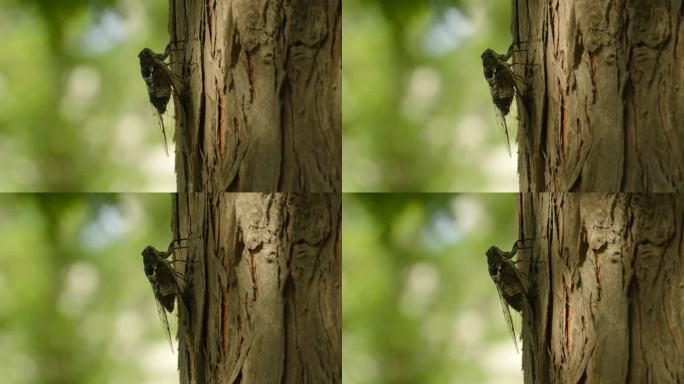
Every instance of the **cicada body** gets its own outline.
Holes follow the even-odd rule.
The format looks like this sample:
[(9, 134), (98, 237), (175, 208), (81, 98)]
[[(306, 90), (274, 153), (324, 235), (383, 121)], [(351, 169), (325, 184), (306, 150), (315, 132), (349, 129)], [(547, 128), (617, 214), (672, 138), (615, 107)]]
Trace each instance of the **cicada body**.
[(161, 115), (165, 113), (167, 106), (172, 94), (172, 88), (173, 84), (171, 74), (164, 60), (168, 57), (168, 52), (161, 54), (157, 54), (148, 48), (144, 48), (139, 54), (141, 73), (146, 85), (150, 102)]
[(509, 307), (522, 314), (524, 309), (528, 304), (528, 290), (524, 282), (522, 274), (515, 265), (512, 259), (519, 248), (528, 248), (522, 246), (524, 240), (519, 240), (514, 245), (510, 253), (501, 250), (495, 246), (490, 247), (486, 252), (489, 274), (495, 284), (500, 297), (503, 313), (508, 326), (512, 334), (517, 350), (517, 341), (510, 312)]
[(166, 313), (167, 310), (170, 314), (174, 310), (176, 297), (182, 298), (180, 286), (178, 282), (179, 279), (184, 280), (180, 274), (174, 269), (172, 263), (179, 260), (170, 261), (168, 260), (174, 250), (188, 247), (173, 247), (173, 241), (166, 252), (158, 250), (152, 246), (148, 246), (142, 251), (144, 271), (146, 276), (152, 287), (160, 319), (168, 337), (169, 342), (173, 351), (173, 344), (171, 340), (171, 334)]
[(505, 116), (509, 113), (511, 105), (515, 95), (515, 83), (513, 73), (507, 61), (510, 57), (510, 54), (504, 55), (498, 54), (491, 49), (486, 49), (481, 56), (483, 63), (484, 74), (489, 86), (492, 99), (498, 110)]
[(491, 247), (487, 252), (490, 276), (495, 283), (500, 294), (507, 305), (519, 312), (522, 311), (523, 303), (525, 299), (525, 288), (520, 273), (511, 260), (502, 255), (507, 254), (495, 247)]
[(178, 291), (178, 285), (176, 280), (175, 271), (171, 265), (166, 259), (169, 255), (165, 252), (158, 251), (153, 246), (147, 246), (142, 253), (145, 273), (152, 287), (155, 298), (168, 312), (173, 312), (176, 295)]
[(486, 49), (481, 56), (483, 64), (484, 75), (489, 87), (490, 92), (497, 111), (499, 124), (506, 138), (507, 148), (510, 156), (510, 142), (507, 124), (506, 123), (506, 117), (510, 111), (510, 108), (516, 93), (517, 88), (515, 80), (515, 76), (508, 61), (512, 55), (512, 49), (509, 49), (508, 53), (504, 55), (496, 53), (493, 49)]
[(149, 100), (157, 112), (163, 136), (166, 154), (168, 155), (168, 148), (167, 141), (163, 119), (163, 115), (166, 111), (168, 103), (172, 96), (174, 87), (172, 74), (164, 60), (169, 56), (169, 46), (163, 54), (157, 54), (148, 48), (144, 48), (139, 54), (141, 73), (146, 84)]

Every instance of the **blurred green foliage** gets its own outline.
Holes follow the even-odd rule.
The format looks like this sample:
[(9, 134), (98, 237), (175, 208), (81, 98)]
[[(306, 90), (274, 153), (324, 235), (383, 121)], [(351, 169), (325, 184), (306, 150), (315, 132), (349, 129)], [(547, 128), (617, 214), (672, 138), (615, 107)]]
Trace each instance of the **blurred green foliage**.
[(145, 85), (141, 77), (137, 55), (144, 46), (161, 51), (167, 42), (168, 2), (160, 0), (142, 2), (130, 0), (3, 0), (0, 4), (0, 34), (2, 38), (2, 51), (0, 55), (0, 163), (4, 166), (0, 178), (0, 191), (16, 192), (33, 191), (175, 191), (172, 157), (165, 156), (160, 130), (148, 102)]
[(488, 47), (504, 53), (511, 41), (510, 24), (511, 2), (507, 0), (478, 1), (474, 0), (447, 1), (387, 0), (345, 0), (343, 11), (343, 190), (347, 192), (421, 192), (467, 191), (471, 192), (518, 191), (516, 159), (508, 156), (503, 133), (497, 128), (495, 112), (487, 84), (483, 76), (480, 55)]
[(345, 194), (343, 200), (343, 382), (349, 384), (382, 383), (517, 383), (522, 381), (521, 355), (517, 354), (502, 313), (498, 294), (489, 276), (484, 252), (490, 246), (510, 247), (517, 238), (517, 194)]
[(176, 357), (171, 351), (159, 321), (154, 297), (143, 271), (140, 252), (148, 243), (164, 249), (170, 240), (170, 196), (165, 194), (114, 195), (104, 194), (0, 194), (0, 230), (4, 240), (0, 252), (0, 357), (1, 383), (13, 384), (138, 383), (160, 383), (177, 382)]

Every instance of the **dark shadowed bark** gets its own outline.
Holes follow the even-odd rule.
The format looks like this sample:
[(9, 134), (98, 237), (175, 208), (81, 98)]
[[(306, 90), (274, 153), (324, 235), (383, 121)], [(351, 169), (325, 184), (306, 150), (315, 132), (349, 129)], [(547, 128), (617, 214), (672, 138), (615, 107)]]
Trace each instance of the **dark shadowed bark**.
[(650, 1), (628, 0), (562, 0), (545, 1), (513, 0), (513, 32), (515, 41), (527, 41), (514, 56), (514, 68), (520, 79), (523, 98), (519, 139), (520, 191), (659, 192), (684, 192), (684, 37), (684, 6), (680, 0), (656, 0)]
[(180, 303), (179, 366), (182, 383), (341, 383), (341, 203), (339, 194), (322, 194), (194, 193), (177, 195), (174, 207), (178, 238), (191, 233), (188, 256), (192, 263), (180, 263), (179, 269), (187, 282), (182, 284), (184, 303)]
[(170, 34), (177, 47), (172, 53), (172, 71), (177, 75), (176, 126), (176, 166), (178, 191), (335, 192), (341, 188), (341, 0), (232, 0), (220, 1), (170, 0)]

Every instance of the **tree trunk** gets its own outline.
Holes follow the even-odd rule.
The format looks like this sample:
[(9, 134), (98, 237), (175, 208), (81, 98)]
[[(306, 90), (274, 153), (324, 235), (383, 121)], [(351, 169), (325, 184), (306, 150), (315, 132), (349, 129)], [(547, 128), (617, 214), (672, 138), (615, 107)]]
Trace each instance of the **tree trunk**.
[[(222, 1), (170, 0), (171, 66), (175, 84), (177, 190), (174, 229), (177, 239), (190, 235), (188, 257), (192, 262), (175, 264), (182, 276), (179, 306), (179, 367), (182, 383), (341, 383), (341, 203), (339, 194), (316, 194), (311, 192), (339, 192), (341, 183), (341, 1), (312, 1), (236, 0)], [(224, 192), (308, 192), (300, 194), (222, 193)]]
[(172, 43), (172, 71), (176, 76), (176, 167), (178, 191), (339, 192), (341, 186), (341, 0), (280, 0), (236, 0), (218, 1), (170, 0), (170, 30)]
[(184, 299), (179, 302), (179, 369), (182, 383), (341, 383), (341, 202), (338, 194), (320, 194), (192, 193), (176, 195), (174, 206), (175, 228), (178, 238), (190, 234), (188, 258), (193, 263), (176, 263), (186, 282), (180, 281)]
[[(684, 268), (684, 195), (651, 194), (614, 194), (619, 192), (681, 192), (684, 188), (684, 117), (684, 22), (684, 7), (680, 1), (594, 1), (580, 0), (540, 2), (513, 0), (513, 32), (515, 41), (526, 41), (514, 55), (514, 69), (521, 79), (519, 146), (520, 191), (555, 193), (521, 194), (521, 237), (534, 238), (535, 247), (523, 257), (534, 262), (520, 264), (529, 278), (530, 308), (523, 312), (523, 367), (526, 383), (615, 382), (652, 383), (684, 381), (684, 332), (680, 326), (684, 317)], [(613, 194), (558, 194), (564, 191), (609, 192)]]
[(656, 194), (544, 194), (521, 194), (521, 229), (525, 236), (535, 238), (535, 249), (524, 256), (536, 262), (524, 264), (531, 283), (531, 313), (523, 313), (523, 366), (526, 383), (668, 383), (684, 381), (684, 284), (684, 195)]
[(632, 192), (684, 192), (684, 32), (684, 6), (680, 0), (625, 1), (593, 0), (545, 1), (513, 0), (513, 40), (526, 42), (514, 56), (514, 69), (521, 79), (519, 88), (523, 97), (520, 104), (519, 157), (520, 191), (545, 192), (571, 191)]

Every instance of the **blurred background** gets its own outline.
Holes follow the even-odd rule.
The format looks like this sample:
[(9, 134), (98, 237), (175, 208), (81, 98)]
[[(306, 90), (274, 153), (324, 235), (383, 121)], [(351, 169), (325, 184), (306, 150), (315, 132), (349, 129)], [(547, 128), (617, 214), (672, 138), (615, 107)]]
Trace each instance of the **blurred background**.
[(407, 0), (344, 0), (343, 13), (343, 190), (347, 192), (418, 192), (422, 191), (489, 192), (518, 190), (515, 132), (511, 132), (512, 158), (508, 155), (503, 132), (497, 127), (495, 111), (483, 72), (480, 55), (487, 47), (503, 53), (511, 43), (510, 21), (512, 7), (510, 0), (435, 0), (429, 1)]
[[(517, 239), (517, 194), (344, 194), (343, 202), (343, 383), (348, 384), (369, 384), (522, 383), (521, 354), (517, 353), (503, 315), (497, 291), (488, 274), (485, 252), (492, 244), (508, 250)], [(514, 314), (514, 322), (520, 323), (519, 316)]]
[(108, 194), (0, 194), (0, 231), (4, 240), (0, 253), (0, 382), (7, 384), (74, 384), (79, 383), (118, 384), (130, 383), (157, 384), (178, 382), (177, 355), (172, 352), (158, 316), (154, 295), (143, 271), (141, 251), (147, 244), (165, 250), (171, 240), (171, 198), (169, 194), (112, 195)]
[[(517, 191), (516, 147), (509, 158), (503, 134), (496, 126), (495, 112), (482, 71), (480, 54), (488, 46), (503, 53), (510, 43), (510, 1), (442, 0), (343, 0), (343, 187), (345, 191), (467, 191), (472, 192)], [(137, 55), (144, 46), (160, 52), (167, 42), (168, 1), (106, 0), (4, 0), (0, 2), (0, 32), (3, 42), (0, 57), (0, 164), (4, 164), (0, 182), (0, 191), (174, 191), (173, 152), (169, 158), (164, 154), (163, 141), (140, 74)], [(167, 119), (167, 135), (172, 146), (173, 124)]]
[(149, 104), (146, 88), (140, 73), (138, 54), (144, 46), (162, 52), (168, 41), (168, 1), (108, 0), (1, 0), (0, 5), (0, 35), (2, 39), (0, 62), (0, 191), (18, 192), (33, 191), (175, 191), (172, 143), (173, 128), (172, 119), (167, 120), (167, 134), (170, 145), (170, 158), (165, 155), (161, 130)]
[[(343, 380), (345, 384), (456, 383), (521, 383), (521, 362), (503, 317), (496, 289), (488, 275), (484, 251), (493, 244), (506, 249), (517, 239), (517, 194), (347, 194), (343, 196), (344, 211), (343, 258)], [(0, 251), (0, 347), (2, 383), (13, 384), (133, 383), (156, 384), (177, 382), (176, 355), (172, 353), (158, 317), (155, 301), (142, 267), (140, 252), (148, 243), (162, 249), (170, 242), (170, 198), (169, 194), (0, 194), (0, 228), (4, 241)]]

